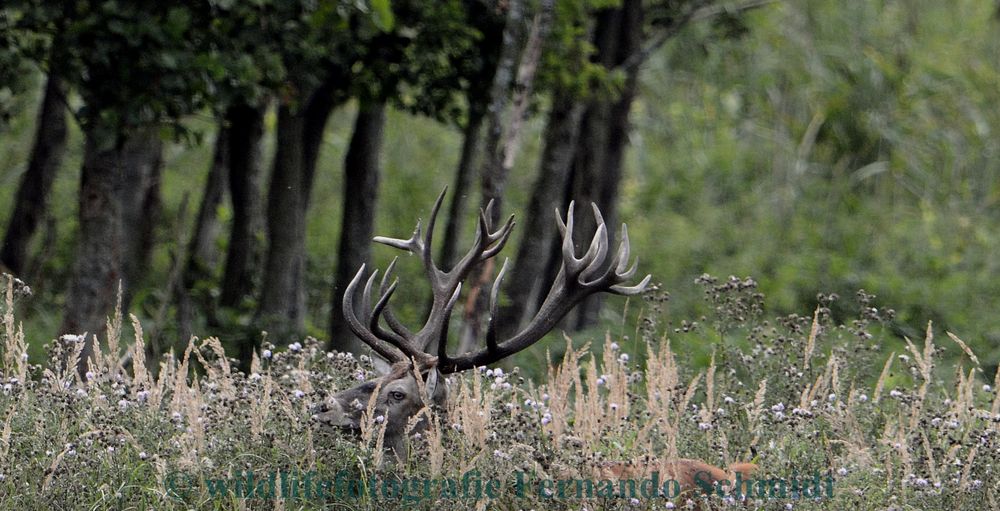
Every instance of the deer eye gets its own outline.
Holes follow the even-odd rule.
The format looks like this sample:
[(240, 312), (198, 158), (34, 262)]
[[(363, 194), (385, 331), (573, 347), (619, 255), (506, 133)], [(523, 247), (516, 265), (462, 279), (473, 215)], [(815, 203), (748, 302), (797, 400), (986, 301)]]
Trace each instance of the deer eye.
[(390, 398), (396, 401), (401, 401), (405, 398), (405, 394), (403, 392), (399, 391), (391, 391), (389, 395), (390, 395)]

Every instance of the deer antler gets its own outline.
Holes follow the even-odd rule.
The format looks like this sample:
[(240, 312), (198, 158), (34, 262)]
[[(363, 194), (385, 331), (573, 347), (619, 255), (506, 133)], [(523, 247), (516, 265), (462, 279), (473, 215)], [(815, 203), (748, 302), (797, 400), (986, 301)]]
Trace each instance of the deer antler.
[[(476, 264), (493, 257), (502, 249), (509, 238), (514, 226), (513, 215), (497, 230), (493, 230), (491, 219), (492, 201), (480, 212), (479, 223), (473, 246), (449, 271), (442, 271), (433, 261), (431, 251), (435, 222), (446, 192), (447, 188), (438, 196), (431, 213), (426, 233), (422, 235), (422, 228), (419, 220), (410, 238), (402, 239), (377, 236), (372, 240), (418, 255), (423, 262), (425, 273), (431, 284), (433, 298), (431, 307), (423, 327), (416, 332), (411, 332), (392, 313), (387, 303), (396, 287), (395, 280), (387, 289), (385, 285), (395, 265), (395, 259), (387, 269), (377, 289), (378, 298), (375, 308), (371, 307), (371, 293), (376, 273), (372, 274), (364, 288), (362, 302), (363, 318), (358, 318), (354, 310), (353, 297), (364, 274), (365, 266), (362, 266), (346, 290), (343, 305), (344, 315), (353, 332), (375, 351), (391, 362), (413, 358), (427, 365), (432, 365), (436, 358), (424, 351), (431, 342), (447, 334), (447, 323), (455, 303), (460, 295), (462, 283)], [(383, 315), (390, 330), (384, 330), (378, 322)]]
[(606, 225), (597, 205), (592, 206), (597, 229), (587, 250), (582, 257), (576, 258), (573, 241), (574, 211), (575, 203), (571, 201), (565, 224), (558, 209), (556, 213), (559, 230), (562, 235), (562, 266), (543, 303), (533, 319), (520, 331), (502, 342), (496, 343), (496, 326), (497, 292), (506, 269), (506, 262), (494, 282), (490, 303), (491, 315), (488, 328), (486, 347), (475, 352), (449, 358), (443, 348), (439, 354), (438, 366), (441, 372), (446, 374), (492, 363), (525, 349), (539, 340), (549, 331), (577, 304), (585, 297), (601, 291), (619, 295), (633, 295), (643, 292), (651, 279), (651, 275), (647, 275), (639, 284), (632, 286), (621, 285), (637, 272), (638, 257), (629, 268), (630, 246), (626, 224), (622, 224), (621, 239), (614, 259), (607, 265), (608, 248), (609, 244)]
[[(509, 339), (497, 342), (496, 324), (499, 286), (507, 270), (506, 259), (490, 292), (490, 315), (485, 348), (453, 358), (447, 354), (447, 326), (454, 305), (460, 295), (462, 283), (474, 266), (495, 256), (504, 247), (514, 227), (513, 214), (499, 229), (493, 230), (491, 219), (492, 200), (481, 213), (473, 247), (448, 271), (440, 270), (432, 260), (431, 249), (435, 221), (445, 194), (446, 189), (437, 197), (424, 236), (420, 221), (409, 239), (377, 237), (373, 240), (420, 256), (433, 293), (433, 303), (423, 326), (418, 332), (411, 332), (391, 313), (388, 303), (397, 286), (397, 280), (385, 287), (396, 261), (390, 264), (377, 287), (378, 298), (372, 307), (372, 293), (377, 271), (368, 278), (362, 294), (362, 318), (358, 318), (354, 309), (353, 298), (365, 272), (363, 264), (346, 290), (343, 305), (344, 315), (355, 334), (382, 356), (393, 362), (412, 358), (425, 367), (437, 366), (442, 373), (451, 373), (494, 362), (524, 349), (541, 339), (570, 310), (585, 297), (598, 292), (626, 295), (638, 294), (646, 288), (651, 277), (647, 275), (639, 284), (632, 286), (621, 285), (636, 273), (638, 259), (629, 267), (630, 250), (627, 227), (622, 223), (621, 240), (613, 260), (608, 261), (608, 237), (606, 224), (598, 208), (593, 206), (597, 229), (587, 250), (581, 258), (576, 257), (573, 243), (574, 205), (571, 201), (565, 223), (557, 210), (558, 227), (562, 236), (562, 267), (539, 311), (526, 327)], [(426, 349), (434, 339), (439, 339), (437, 357), (427, 353)], [(384, 329), (379, 322), (383, 316), (390, 330)]]

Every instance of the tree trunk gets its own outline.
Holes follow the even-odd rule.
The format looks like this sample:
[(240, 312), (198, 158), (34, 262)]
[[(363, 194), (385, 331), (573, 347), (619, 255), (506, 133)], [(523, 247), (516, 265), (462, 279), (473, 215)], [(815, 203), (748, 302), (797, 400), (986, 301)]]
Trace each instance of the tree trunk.
[[(336, 98), (330, 99), (332, 86), (323, 85), (316, 90), (302, 109), (294, 110), (288, 105), (279, 106), (277, 134), (277, 149), (269, 188), (267, 214), (268, 245), (257, 315), (258, 326), (265, 326), (276, 342), (281, 343), (301, 334), (305, 326), (305, 256), (306, 215), (326, 121), (336, 102)], [(249, 357), (254, 345), (248, 344), (241, 349), (241, 357)], [(247, 362), (250, 358), (241, 358), (241, 362)]]
[(228, 154), (229, 132), (223, 121), (220, 125), (215, 142), (213, 158), (189, 243), (188, 256), (185, 273), (185, 288), (190, 289), (195, 282), (211, 275), (217, 262), (218, 254), (216, 243), (221, 225), (218, 219), (218, 209), (225, 195), (228, 178)]
[(380, 170), (379, 159), (384, 133), (385, 107), (382, 103), (369, 106), (362, 105), (358, 113), (354, 130), (344, 164), (345, 177), (343, 202), (344, 208), (330, 320), (330, 331), (329, 348), (341, 351), (361, 352), (362, 345), (347, 325), (342, 309), (344, 291), (361, 265), (369, 261), (375, 220), (376, 204)]
[[(637, 92), (638, 66), (625, 68), (626, 80), (621, 93), (615, 98), (601, 98), (591, 101), (582, 121), (580, 140), (574, 162), (571, 195), (579, 207), (577, 243), (584, 244), (588, 242), (595, 228), (593, 217), (584, 210), (592, 202), (598, 205), (608, 227), (609, 241), (614, 247), (618, 198), (629, 128), (629, 112)], [(595, 44), (599, 61), (610, 69), (619, 66), (641, 51), (643, 14), (641, 0), (625, 0), (621, 8), (606, 10), (599, 15), (595, 36)], [(582, 301), (567, 318), (570, 329), (579, 330), (595, 323), (603, 300), (602, 295), (592, 295)]]
[(507, 159), (504, 151), (508, 146), (505, 139), (510, 135), (505, 128), (509, 122), (508, 113), (510, 101), (510, 89), (513, 84), (518, 62), (524, 43), (524, 6), (521, 0), (513, 0), (508, 3), (508, 10), (499, 59), (491, 90), (484, 158), (481, 171), (481, 201), (484, 208), (490, 201), (494, 201), (493, 221), (498, 222), (502, 215), (502, 199), (508, 170), (503, 167)]
[(122, 271), (124, 276), (123, 293), (123, 304), (130, 304), (136, 290), (140, 288), (144, 276), (148, 275), (148, 268), (151, 251), (155, 241), (155, 231), (162, 204), (160, 197), (160, 184), (162, 169), (162, 143), (156, 130), (142, 129), (126, 139), (120, 150), (121, 209), (122, 217), (123, 249)]
[(27, 269), (28, 246), (47, 208), (49, 194), (56, 174), (61, 164), (65, 151), (67, 132), (66, 113), (61, 82), (57, 76), (51, 74), (47, 81), (42, 102), (37, 119), (36, 135), (29, 165), (21, 180), (15, 199), (14, 209), (0, 251), (0, 263), (6, 265), (13, 274), (20, 275)]
[(262, 223), (262, 201), (260, 191), (261, 157), (261, 141), (263, 134), (263, 122), (264, 108), (239, 104), (229, 108), (226, 113), (228, 170), (229, 186), (233, 215), (219, 303), (223, 307), (238, 307), (246, 297), (252, 295), (256, 274), (255, 269), (259, 263), (260, 251), (256, 238)]
[[(554, 5), (552, 1), (542, 1), (532, 22), (530, 32), (524, 37), (523, 6), (520, 2), (511, 1), (509, 8), (498, 65), (491, 94), (489, 129), (481, 177), (482, 203), (485, 208), (492, 200), (494, 206), (489, 219), (493, 225), (499, 225), (502, 215), (504, 191), (509, 173), (518, 152), (520, 136), (537, 69), (541, 56), (541, 50), (551, 24)], [(473, 280), (469, 294), (475, 298), (467, 301), (459, 343), (459, 353), (473, 349), (480, 339), (483, 320), (487, 307), (487, 293), (482, 292), (482, 287), (492, 280), (492, 264), (483, 264), (472, 270)], [(508, 97), (511, 85), (515, 86), (515, 93), (512, 99)]]
[[(215, 142), (213, 158), (206, 181), (202, 198), (188, 244), (187, 256), (180, 285), (176, 289), (175, 303), (177, 308), (176, 321), (180, 339), (187, 339), (195, 333), (192, 327), (194, 312), (192, 302), (192, 294), (198, 282), (214, 277), (218, 254), (216, 243), (221, 226), (216, 212), (224, 197), (228, 178), (228, 155), (229, 133), (224, 119), (219, 126)], [(210, 324), (213, 322), (213, 300), (201, 300), (197, 307), (208, 315)], [(154, 346), (151, 342), (147, 349), (148, 354), (157, 360), (159, 355), (152, 350)]]
[(301, 283), (304, 258), (305, 224), (303, 169), (303, 143), (304, 117), (285, 104), (278, 108), (277, 149), (269, 189), (267, 215), (268, 247), (258, 312), (258, 322), (281, 339), (304, 329), (304, 296)]
[(518, 297), (502, 308), (500, 325), (505, 326), (505, 336), (514, 332), (536, 311), (555, 275), (545, 273), (553, 239), (559, 239), (555, 223), (555, 211), (565, 195), (570, 166), (577, 143), (583, 105), (566, 93), (556, 93), (549, 115), (544, 135), (544, 147), (538, 174), (524, 219), (520, 245), (505, 287), (506, 296)]
[(72, 278), (64, 305), (65, 314), (59, 333), (78, 334), (88, 333), (78, 371), (86, 373), (87, 359), (93, 354), (93, 336), (102, 336), (105, 330), (106, 318), (115, 305), (117, 288), (122, 278), (122, 255), (125, 249), (123, 241), (121, 186), (122, 156), (121, 147), (112, 147), (91, 133), (85, 133), (84, 157), (79, 192), (79, 239)]
[(474, 110), (470, 109), (470, 116), (463, 134), (463, 142), (460, 159), (456, 170), (442, 246), (439, 259), (443, 268), (450, 268), (457, 260), (458, 244), (461, 238), (462, 228), (468, 198), (473, 179), (473, 174), (481, 146), (481, 132), (484, 116), (480, 109)]
[(328, 120), (333, 110), (343, 99), (334, 95), (334, 91), (339, 85), (336, 81), (344, 78), (338, 75), (334, 75), (326, 78), (317, 90), (312, 94), (303, 114), (305, 118), (303, 148), (303, 162), (304, 182), (309, 184), (303, 190), (303, 207), (308, 210), (311, 193), (311, 188), (316, 170), (319, 155)]

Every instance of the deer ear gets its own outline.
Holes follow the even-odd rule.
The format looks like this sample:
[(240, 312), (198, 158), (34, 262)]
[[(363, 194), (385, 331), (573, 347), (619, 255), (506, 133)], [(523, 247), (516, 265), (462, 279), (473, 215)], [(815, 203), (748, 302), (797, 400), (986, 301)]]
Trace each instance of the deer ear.
[(379, 356), (372, 354), (371, 358), (372, 358), (374, 368), (381, 376), (385, 376), (390, 372), (392, 365), (388, 362)]
[(425, 376), (425, 385), (426, 393), (428, 398), (433, 398), (437, 389), (439, 378), (440, 372), (435, 368), (433, 368), (427, 372)]

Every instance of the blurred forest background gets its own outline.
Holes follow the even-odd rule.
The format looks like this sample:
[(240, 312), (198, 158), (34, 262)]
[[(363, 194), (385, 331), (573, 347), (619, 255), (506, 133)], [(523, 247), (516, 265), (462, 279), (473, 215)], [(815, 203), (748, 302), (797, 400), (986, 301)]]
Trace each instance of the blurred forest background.
[[(702, 274), (753, 276), (771, 315), (811, 314), (821, 293), (838, 293), (834, 313), (846, 317), (860, 288), (896, 311), (886, 331), (895, 339), (920, 337), (928, 319), (963, 338), (992, 368), (1000, 358), (1000, 159), (1000, 11), (995, 0), (794, 0), (442, 0), (198, 0), (189, 2), (108, 0), (10, 0), (0, 7), (0, 225), (2, 266), (32, 286), (34, 296), (19, 303), (32, 350), (64, 333), (100, 333), (122, 280), (124, 306), (143, 321), (154, 356), (186, 343), (189, 335), (221, 337), (233, 356), (245, 359), (266, 329), (269, 341), (282, 345), (310, 334), (338, 349), (358, 349), (339, 311), (343, 290), (363, 262), (384, 269), (398, 251), (369, 243), (373, 234), (406, 238), (445, 186), (449, 187), (437, 224), (435, 258), (452, 262), (471, 245), (477, 210), (493, 198), (495, 221), (515, 213), (518, 224), (504, 255), (512, 259), (501, 314), (508, 325), (523, 321), (554, 274), (555, 210), (576, 199), (578, 221), (587, 222), (591, 200), (600, 206), (610, 226), (626, 221), (641, 274), (650, 273), (670, 300), (588, 300), (562, 325), (568, 330), (631, 332), (640, 310), (661, 307), (669, 329), (700, 319), (712, 306), (695, 280)], [(427, 309), (428, 288), (417, 258), (402, 258), (394, 306), (403, 320), (414, 324)], [(486, 314), (474, 300), (454, 315), (453, 335), (475, 335)], [(523, 360), (535, 358), (554, 342), (538, 344)], [(682, 348), (711, 351), (707, 343)]]

